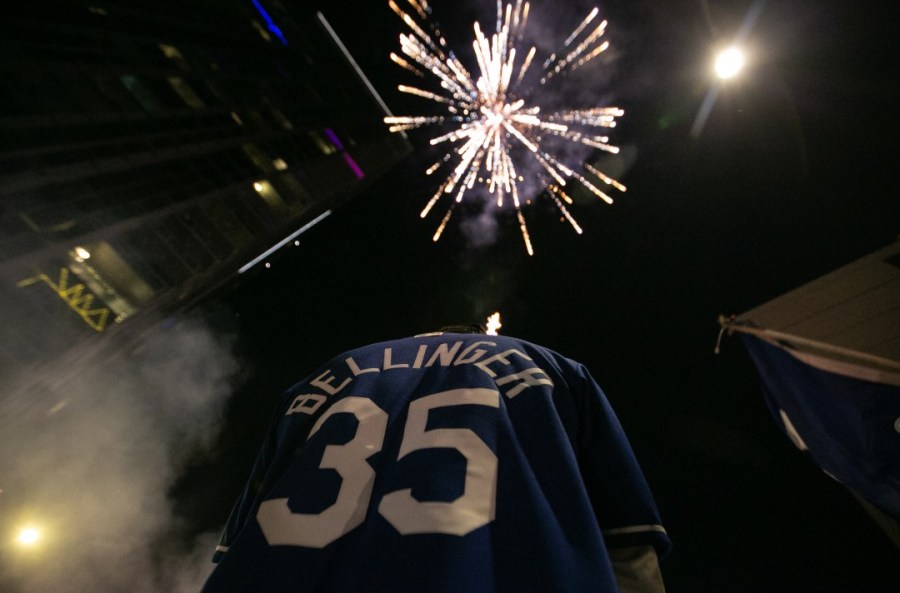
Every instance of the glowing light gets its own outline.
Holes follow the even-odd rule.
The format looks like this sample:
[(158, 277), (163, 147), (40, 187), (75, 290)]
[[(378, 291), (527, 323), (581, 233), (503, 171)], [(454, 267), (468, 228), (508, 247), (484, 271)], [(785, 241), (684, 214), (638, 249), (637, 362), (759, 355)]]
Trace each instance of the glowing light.
[(283, 45), (288, 45), (287, 41), (283, 33), (278, 26), (277, 26), (272, 18), (258, 0), (251, 0), (254, 6), (265, 21), (268, 30), (275, 35), (276, 35)]
[[(299, 236), (326, 218), (331, 214), (331, 210), (327, 210), (288, 236), (283, 239), (249, 262), (239, 268), (238, 273), (243, 274), (254, 266), (267, 258), (289, 242), (294, 240)], [(299, 242), (295, 242), (295, 245), (299, 245)]]
[(698, 110), (689, 133), (692, 138), (699, 138), (716, 103), (718, 95), (723, 85), (727, 82), (726, 77), (732, 71), (735, 76), (743, 66), (744, 59), (741, 53), (737, 48), (742, 46), (749, 36), (767, 4), (766, 0), (755, 0), (748, 10), (735, 37), (731, 48), (722, 52), (714, 63), (714, 67), (719, 77), (719, 81), (712, 85), (706, 94)]
[(340, 151), (345, 162), (358, 179), (363, 179), (365, 175), (361, 168), (346, 150), (342, 142), (334, 131), (330, 128), (325, 128), (324, 132), (336, 149)]
[(265, 188), (265, 186), (263, 182), (258, 182), (258, 181), (253, 183), (253, 187), (255, 191), (260, 192), (262, 192)]
[(17, 534), (15, 540), (20, 546), (27, 547), (34, 547), (42, 540), (42, 533), (39, 528), (32, 526), (28, 526), (20, 529)]
[(500, 319), (500, 312), (495, 312), (487, 318), (486, 330), (486, 334), (495, 336), (498, 335), (498, 331), (502, 326)]
[(365, 176), (364, 172), (354, 160), (350, 154), (345, 151), (342, 155), (345, 162), (357, 178), (358, 179), (363, 179)]
[(587, 174), (623, 192), (624, 186), (592, 167), (582, 176), (551, 154), (551, 144), (560, 140), (613, 153), (619, 152), (599, 130), (613, 128), (624, 111), (615, 107), (594, 107), (543, 112), (533, 98), (552, 78), (559, 78), (595, 59), (610, 46), (602, 38), (608, 21), (594, 22), (599, 12), (595, 7), (568, 36), (559, 51), (543, 61), (542, 67), (531, 68), (537, 48), (524, 51), (520, 46), (529, 14), (529, 3), (519, 0), (504, 5), (498, 0), (496, 31), (488, 37), (475, 22), (473, 46), (477, 69), (469, 70), (450, 50), (436, 23), (429, 22), (430, 7), (416, 0), (408, 0), (422, 24), (391, 0), (389, 6), (411, 30), (399, 36), (400, 49), (408, 60), (392, 53), (392, 61), (421, 78), (422, 72), (433, 74), (440, 86), (434, 90), (399, 84), (398, 91), (435, 102), (448, 112), (443, 116), (391, 116), (383, 118), (391, 132), (402, 132), (426, 126), (441, 126), (442, 131), (429, 141), (432, 146), (451, 144), (444, 156), (426, 170), (429, 176), (444, 166), (450, 169), (436, 194), (431, 197), (420, 215), (423, 219), (444, 196), (452, 198), (433, 238), (438, 241), (457, 204), (478, 184), (496, 199), (488, 201), (497, 208), (514, 207), (527, 253), (534, 253), (520, 202), (522, 174), (530, 165), (538, 173), (532, 174), (578, 233), (582, 231), (560, 200), (571, 201), (561, 188), (572, 178), (601, 200), (611, 204), (613, 199), (597, 188)]
[(325, 128), (324, 131), (326, 135), (329, 139), (339, 151), (343, 151), (344, 147), (342, 142), (334, 131), (330, 128)]
[(744, 65), (744, 57), (741, 51), (735, 47), (731, 47), (719, 53), (716, 58), (715, 63), (715, 70), (718, 77), (722, 79), (728, 79), (732, 78), (738, 74)]
[(82, 247), (78, 246), (73, 249), (77, 261), (82, 262), (90, 258), (91, 256), (90, 252), (86, 249)]

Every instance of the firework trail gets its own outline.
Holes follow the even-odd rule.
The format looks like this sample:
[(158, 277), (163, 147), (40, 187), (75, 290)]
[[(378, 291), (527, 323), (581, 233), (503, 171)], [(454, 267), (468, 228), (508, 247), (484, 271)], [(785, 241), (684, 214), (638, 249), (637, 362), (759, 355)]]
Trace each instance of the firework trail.
[(430, 175), (443, 168), (451, 169), (420, 215), (425, 218), (445, 194), (452, 199), (432, 239), (438, 241), (457, 206), (477, 183), (486, 187), (500, 209), (511, 200), (529, 256), (534, 253), (522, 209), (520, 185), (528, 158), (539, 165), (538, 179), (565, 219), (579, 235), (583, 232), (566, 206), (573, 202), (564, 189), (572, 179), (609, 204), (614, 200), (596, 185), (604, 184), (625, 192), (625, 186), (585, 163), (585, 173), (576, 172), (551, 153), (548, 141), (563, 140), (616, 154), (618, 150), (602, 132), (616, 126), (616, 118), (625, 113), (617, 107), (595, 107), (542, 113), (541, 105), (528, 103), (535, 91), (553, 79), (586, 65), (610, 46), (602, 38), (608, 22), (595, 23), (599, 10), (594, 8), (567, 38), (560, 49), (545, 60), (539, 73), (532, 67), (537, 49), (533, 47), (520, 59), (520, 45), (529, 14), (529, 3), (522, 0), (504, 5), (498, 0), (496, 30), (488, 37), (475, 22), (473, 47), (477, 67), (472, 74), (448, 48), (447, 42), (436, 23), (430, 19), (431, 9), (425, 0), (407, 0), (418, 20), (391, 0), (389, 6), (410, 29), (399, 36), (400, 48), (405, 57), (392, 53), (389, 57), (398, 65), (423, 80), (428, 72), (438, 79), (440, 88), (436, 91), (400, 84), (398, 90), (437, 103), (445, 113), (432, 116), (391, 116), (383, 119), (393, 133), (429, 126), (439, 126), (442, 132), (430, 139), (431, 146), (450, 145), (446, 153), (425, 172)]

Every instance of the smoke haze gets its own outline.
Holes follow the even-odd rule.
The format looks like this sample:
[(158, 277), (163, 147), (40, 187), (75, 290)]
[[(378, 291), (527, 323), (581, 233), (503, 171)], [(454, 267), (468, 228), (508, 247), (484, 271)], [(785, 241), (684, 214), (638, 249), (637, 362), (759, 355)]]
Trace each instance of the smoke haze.
[[(166, 494), (191, 453), (210, 444), (217, 431), (238, 365), (227, 342), (198, 320), (184, 320), (166, 329), (157, 328), (138, 348), (113, 360), (104, 360), (102, 368), (62, 368), (30, 382), (29, 387), (6, 387), (0, 397), (0, 520), (0, 589), (28, 592), (102, 592), (177, 593), (198, 591), (212, 566), (209, 560), (217, 534), (205, 534), (186, 550), (179, 536), (180, 523)], [(15, 544), (15, 532), (28, 523), (42, 530), (43, 538), (31, 549)]]

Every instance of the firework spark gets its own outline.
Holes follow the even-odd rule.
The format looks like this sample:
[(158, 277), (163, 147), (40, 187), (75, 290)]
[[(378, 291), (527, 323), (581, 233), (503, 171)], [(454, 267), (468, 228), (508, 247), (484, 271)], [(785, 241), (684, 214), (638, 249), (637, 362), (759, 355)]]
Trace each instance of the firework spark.
[(486, 335), (490, 335), (494, 336), (499, 335), (499, 330), (502, 326), (499, 312), (495, 312), (488, 317), (487, 320)]
[(432, 239), (439, 240), (456, 207), (477, 183), (485, 186), (501, 209), (511, 199), (529, 256), (534, 253), (522, 209), (520, 182), (529, 159), (538, 165), (537, 178), (561, 213), (579, 235), (583, 232), (565, 205), (573, 202), (563, 189), (574, 179), (601, 200), (610, 204), (614, 200), (594, 184), (591, 177), (624, 193), (625, 186), (586, 163), (584, 174), (575, 171), (549, 152), (548, 140), (560, 139), (616, 154), (618, 150), (601, 131), (615, 127), (617, 118), (625, 113), (617, 107), (596, 107), (543, 113), (540, 105), (528, 103), (535, 90), (554, 78), (584, 66), (608, 48), (608, 42), (602, 40), (608, 21), (595, 22), (600, 11), (593, 9), (568, 36), (559, 51), (546, 58), (539, 73), (531, 69), (537, 48), (519, 52), (529, 13), (529, 3), (522, 0), (504, 5), (498, 0), (496, 31), (488, 37), (475, 22), (473, 47), (477, 65), (474, 76), (450, 50), (437, 24), (430, 20), (431, 9), (425, 0), (407, 0), (419, 21), (399, 7), (394, 0), (389, 0), (389, 6), (410, 29), (400, 36), (400, 48), (408, 60), (392, 52), (391, 60), (422, 79), (428, 72), (439, 80), (440, 91), (399, 84), (398, 90), (439, 104), (447, 114), (434, 116), (391, 116), (383, 119), (393, 133), (434, 125), (441, 126), (442, 132), (430, 139), (431, 146), (451, 145), (446, 154), (425, 171), (429, 176), (445, 166), (452, 169), (420, 214), (424, 219), (444, 195), (453, 197)]

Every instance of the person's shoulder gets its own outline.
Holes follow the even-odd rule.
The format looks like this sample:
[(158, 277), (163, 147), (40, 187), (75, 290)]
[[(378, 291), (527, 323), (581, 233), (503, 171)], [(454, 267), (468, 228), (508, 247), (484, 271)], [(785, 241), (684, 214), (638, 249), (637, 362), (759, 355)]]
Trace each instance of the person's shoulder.
[(536, 356), (555, 361), (562, 366), (570, 367), (574, 368), (581, 367), (581, 363), (560, 352), (553, 347), (537, 343), (521, 338), (508, 337), (510, 344), (516, 344), (528, 354)]

